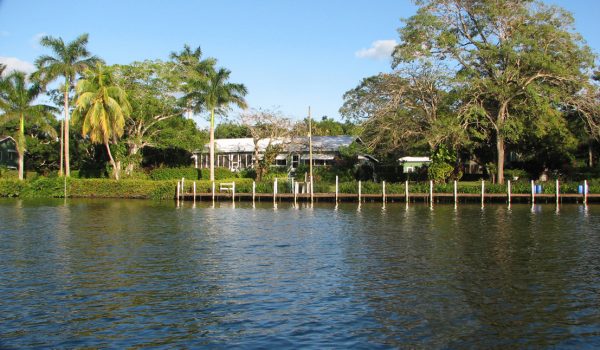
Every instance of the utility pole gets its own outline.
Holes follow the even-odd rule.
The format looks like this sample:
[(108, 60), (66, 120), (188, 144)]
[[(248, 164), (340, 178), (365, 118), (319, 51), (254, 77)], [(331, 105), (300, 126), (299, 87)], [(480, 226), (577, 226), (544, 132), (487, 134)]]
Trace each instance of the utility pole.
[(309, 128), (308, 132), (309, 144), (309, 170), (310, 186), (309, 191), (310, 189), (310, 194), (311, 202), (313, 202), (313, 163), (312, 142), (312, 131), (311, 112), (310, 105), (308, 108), (308, 123)]

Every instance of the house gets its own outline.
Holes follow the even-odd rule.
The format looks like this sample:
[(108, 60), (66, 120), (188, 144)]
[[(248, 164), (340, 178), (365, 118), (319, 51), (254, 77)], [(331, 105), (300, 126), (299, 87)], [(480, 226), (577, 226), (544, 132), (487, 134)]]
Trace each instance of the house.
[[(233, 139), (215, 139), (215, 166), (228, 168), (235, 171), (252, 167), (254, 158), (255, 146), (252, 138), (237, 138)], [(295, 170), (300, 164), (309, 164), (309, 142), (307, 137), (298, 137), (296, 138), (262, 139), (258, 141), (259, 157), (260, 160), (269, 144), (281, 146), (282, 150), (276, 157), (273, 165), (288, 167)], [(340, 147), (348, 147), (354, 142), (362, 142), (359, 137), (349, 136), (312, 136), (313, 166), (333, 165), (336, 156), (340, 155), (339, 151)], [(209, 147), (207, 144), (203, 150), (197, 150), (192, 153), (197, 168), (209, 168)], [(363, 154), (358, 160), (366, 160), (375, 161), (372, 157)]]
[(18, 154), (16, 146), (16, 141), (12, 137), (8, 136), (0, 136), (0, 167), (5, 167), (11, 169), (17, 169), (18, 163)]
[(416, 157), (406, 156), (408, 157), (403, 157), (398, 159), (403, 168), (403, 172), (406, 173), (411, 173), (415, 172), (418, 168), (428, 165), (431, 161), (429, 157)]

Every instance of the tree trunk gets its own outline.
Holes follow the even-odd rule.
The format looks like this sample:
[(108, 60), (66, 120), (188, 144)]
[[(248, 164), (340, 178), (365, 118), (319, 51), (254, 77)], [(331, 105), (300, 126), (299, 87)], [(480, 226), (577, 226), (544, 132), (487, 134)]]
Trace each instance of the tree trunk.
[(210, 134), (209, 146), (210, 158), (210, 181), (214, 181), (214, 167), (215, 161), (214, 157), (215, 155), (215, 151), (214, 128), (215, 130), (214, 123), (214, 108), (211, 108), (210, 130), (209, 132)]
[(496, 123), (496, 138), (497, 160), (497, 165), (496, 173), (497, 171), (496, 182), (499, 184), (504, 184), (504, 174), (505, 152), (505, 140), (502, 134), (502, 127), (506, 118), (508, 106), (508, 101), (506, 101), (501, 103), (498, 113)]
[(140, 149), (140, 148), (137, 144), (133, 144), (128, 147), (128, 151), (129, 161), (125, 169), (125, 171), (127, 175), (131, 175), (135, 169), (135, 164), (130, 160), (134, 157), (130, 157), (137, 155)]
[(64, 168), (65, 176), (70, 177), (70, 168), (69, 145), (69, 112), (68, 108), (69, 104), (68, 99), (69, 86), (70, 82), (68, 78), (65, 81), (64, 105), (65, 114), (64, 129), (64, 133), (63, 135), (64, 139), (63, 144), (64, 142), (64, 160), (65, 166)]
[(504, 170), (505, 154), (505, 150), (504, 137), (498, 133), (497, 136), (496, 149), (497, 147), (497, 175), (496, 179), (498, 184), (504, 184)]
[(61, 126), (60, 133), (60, 156), (59, 175), (61, 178), (64, 174), (64, 170), (63, 168), (64, 162), (64, 120), (61, 120), (60, 125)]
[(262, 181), (262, 170), (260, 165), (259, 156), (259, 146), (258, 144), (259, 140), (258, 138), (255, 142), (254, 154), (254, 158), (253, 162), (255, 171), (256, 181)]
[(24, 124), (24, 116), (22, 113), (20, 116), (20, 126), (18, 142), (19, 163), (18, 166), (18, 174), (19, 180), (24, 180), (24, 159), (25, 147)]
[(588, 165), (591, 169), (592, 168), (594, 163), (593, 162), (593, 148), (592, 141), (591, 139), (588, 143)]
[(113, 174), (116, 180), (119, 180), (119, 170), (115, 161), (112, 155), (109, 144), (108, 142), (103, 143), (105, 144), (106, 150), (107, 150), (111, 165), (113, 168)]

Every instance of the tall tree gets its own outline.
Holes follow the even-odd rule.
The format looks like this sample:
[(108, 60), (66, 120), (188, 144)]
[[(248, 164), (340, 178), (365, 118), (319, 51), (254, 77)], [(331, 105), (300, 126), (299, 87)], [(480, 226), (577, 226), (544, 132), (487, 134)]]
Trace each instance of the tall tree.
[(42, 104), (36, 104), (35, 101), (42, 91), (40, 85), (28, 82), (25, 73), (17, 71), (13, 71), (6, 78), (2, 78), (0, 93), (0, 127), (8, 123), (17, 121), (18, 125), (15, 137), (17, 144), (17, 150), (19, 155), (18, 168), (18, 173), (20, 181), (24, 179), (24, 159), (26, 150), (25, 127), (26, 123), (35, 125), (49, 135), (55, 136), (56, 132), (52, 126), (53, 113), (57, 110), (50, 106)]
[[(250, 112), (242, 113), (240, 117), (241, 122), (248, 130), (253, 140), (254, 147), (253, 166), (256, 172), (256, 180), (261, 181), (263, 177), (267, 172), (278, 154), (282, 151), (284, 145), (292, 142), (292, 124), (290, 120), (282, 115), (281, 112), (273, 110), (251, 110)], [(260, 158), (261, 147), (264, 155)]]
[(111, 143), (115, 144), (124, 131), (125, 121), (131, 110), (126, 94), (115, 82), (111, 68), (98, 63), (93, 68), (85, 71), (82, 79), (77, 83), (75, 108), (73, 112), (73, 121), (77, 122), (82, 118), (82, 135), (88, 135), (92, 143), (104, 144), (113, 168), (113, 175), (118, 181), (120, 174), (119, 167), (112, 154), (110, 147)]
[(87, 50), (86, 46), (88, 42), (88, 34), (86, 33), (79, 36), (71, 42), (65, 43), (62, 38), (56, 38), (49, 36), (42, 37), (40, 44), (45, 47), (49, 48), (53, 51), (53, 55), (41, 55), (35, 62), (38, 71), (34, 73), (34, 77), (44, 84), (46, 84), (60, 77), (64, 78), (64, 112), (65, 116), (64, 125), (64, 131), (61, 136), (64, 144), (64, 159), (65, 175), (70, 177), (69, 136), (69, 93), (74, 87), (77, 75), (101, 61), (98, 57), (94, 56)]
[[(205, 59), (201, 58), (203, 53), (200, 47), (193, 49), (185, 43), (183, 50), (179, 52), (172, 52), (170, 55), (171, 60), (175, 63), (173, 71), (172, 80), (185, 95), (192, 92), (193, 86), (202, 81), (206, 81), (209, 73), (214, 70), (217, 60), (210, 57)], [(191, 118), (192, 112), (192, 101), (183, 99), (183, 100), (189, 118)]]
[(447, 144), (454, 148), (464, 142), (465, 127), (461, 125), (452, 106), (451, 79), (444, 69), (426, 64), (420, 64), (397, 70), (391, 73), (384, 73), (364, 79), (359, 86), (345, 93), (343, 105), (340, 112), (345, 118), (361, 122), (363, 138), (369, 147), (382, 156), (404, 152), (422, 151), (431, 153), (441, 144)]
[(125, 168), (126, 174), (130, 175), (135, 168), (141, 164), (141, 151), (148, 146), (155, 146), (162, 130), (165, 125), (164, 121), (182, 115), (184, 110), (179, 104), (175, 95), (181, 92), (177, 79), (173, 80), (173, 64), (169, 62), (153, 61), (143, 61), (125, 65), (115, 66), (115, 77), (119, 86), (125, 90), (132, 108), (126, 119), (123, 139), (127, 146), (127, 152)]
[(236, 105), (240, 108), (246, 109), (247, 105), (244, 97), (247, 93), (247, 88), (242, 84), (228, 83), (231, 71), (223, 68), (209, 72), (208, 79), (191, 79), (188, 83), (190, 92), (184, 96), (184, 100), (189, 102), (189, 106), (197, 113), (207, 109), (210, 113), (209, 145), (210, 151), (210, 181), (214, 180), (214, 141), (215, 115), (223, 115), (230, 109), (231, 105)]
[(555, 101), (566, 95), (576, 92), (581, 84), (585, 70), (593, 64), (593, 54), (573, 28), (573, 18), (569, 13), (557, 7), (530, 0), (480, 0), (474, 1), (452, 0), (419, 0), (417, 14), (405, 20), (405, 26), (399, 29), (401, 41), (393, 54), (395, 66), (421, 59), (432, 59), (454, 67), (462, 85), (467, 88), (463, 100), (465, 106), (463, 115), (479, 118), (478, 125), (484, 127), (495, 140), (498, 177), (498, 182), (503, 183), (506, 141), (516, 139), (525, 124), (532, 125), (536, 113), (553, 114), (549, 111), (556, 107)]

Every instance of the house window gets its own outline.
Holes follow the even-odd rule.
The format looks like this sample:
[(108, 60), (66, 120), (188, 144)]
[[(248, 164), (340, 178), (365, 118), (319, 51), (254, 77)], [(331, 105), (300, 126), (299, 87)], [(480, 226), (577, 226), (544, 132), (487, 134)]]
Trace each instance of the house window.
[(298, 167), (299, 163), (299, 159), (300, 159), (299, 155), (292, 155), (291, 165), (294, 169)]
[(15, 160), (17, 158), (16, 155), (17, 152), (12, 150), (8, 150), (8, 160)]
[(286, 166), (287, 164), (287, 159), (283, 158), (285, 159), (276, 159), (275, 164), (275, 165), (280, 166)]
[(405, 168), (405, 172), (408, 173), (414, 173), (415, 171), (415, 167), (413, 166), (408, 166)]

